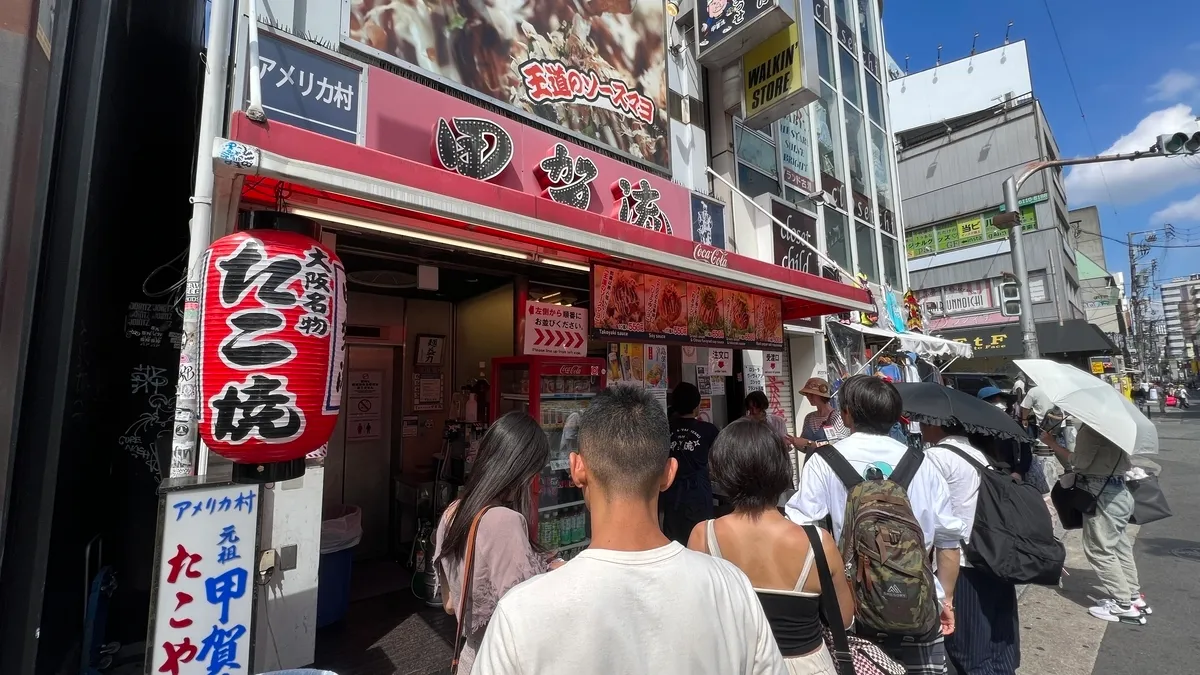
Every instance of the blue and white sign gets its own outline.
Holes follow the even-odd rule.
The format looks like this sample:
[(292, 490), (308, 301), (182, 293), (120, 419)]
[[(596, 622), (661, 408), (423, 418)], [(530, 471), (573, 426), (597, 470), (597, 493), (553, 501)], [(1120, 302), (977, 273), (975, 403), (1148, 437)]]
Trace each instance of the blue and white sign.
[(252, 672), (251, 653), (255, 578), (253, 568), (257, 550), (260, 489), (255, 485), (218, 485), (168, 492), (160, 498), (160, 552), (157, 561), (154, 620), (148, 645), (150, 672), (177, 675), (207, 675)]
[(725, 226), (725, 205), (720, 202), (692, 192), (691, 201), (692, 237), (695, 242), (718, 248), (725, 248), (726, 243)]
[(358, 142), (361, 98), (361, 69), (341, 60), (320, 53), (264, 31), (259, 32), (260, 79), (264, 108), (271, 117), (281, 122), (352, 143)]

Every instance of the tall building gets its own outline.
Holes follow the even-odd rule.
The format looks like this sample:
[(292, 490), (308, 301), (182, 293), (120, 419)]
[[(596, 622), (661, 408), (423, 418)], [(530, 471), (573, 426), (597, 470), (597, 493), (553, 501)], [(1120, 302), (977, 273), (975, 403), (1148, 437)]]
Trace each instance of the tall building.
[(1161, 367), (1163, 376), (1182, 379), (1191, 368), (1190, 363), (1197, 355), (1195, 344), (1200, 336), (1200, 274), (1193, 274), (1186, 277), (1177, 277), (1161, 285), (1164, 348)]
[[(986, 347), (976, 350), (975, 362), (955, 363), (957, 369), (1011, 368), (1010, 359), (1022, 353), (1018, 316), (1003, 312), (1002, 287), (1013, 280), (1008, 233), (992, 225), (993, 218), (1003, 210), (1002, 181), (1031, 161), (1059, 157), (1059, 150), (1041, 104), (1033, 94), (1025, 42), (1019, 41), (895, 79), (889, 83), (891, 116), (897, 131), (899, 179), (905, 217), (906, 251), (911, 282), (936, 334)], [(1061, 170), (1043, 171), (1026, 182), (1019, 194), (1020, 216), (1029, 281), (1028, 286), (1042, 352), (1074, 360), (1116, 349), (1105, 335), (1088, 323), (1080, 295), (1080, 277)]]

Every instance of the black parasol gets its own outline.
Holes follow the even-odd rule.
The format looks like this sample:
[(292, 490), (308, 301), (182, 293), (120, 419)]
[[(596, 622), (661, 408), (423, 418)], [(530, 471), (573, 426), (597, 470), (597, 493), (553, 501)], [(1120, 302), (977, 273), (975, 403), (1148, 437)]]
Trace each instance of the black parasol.
[(902, 397), (904, 413), (915, 422), (938, 426), (949, 426), (955, 424), (962, 426), (967, 432), (1024, 441), (1029, 440), (1029, 436), (1012, 417), (1003, 410), (977, 398), (954, 389), (930, 382), (916, 383), (898, 383), (894, 385)]

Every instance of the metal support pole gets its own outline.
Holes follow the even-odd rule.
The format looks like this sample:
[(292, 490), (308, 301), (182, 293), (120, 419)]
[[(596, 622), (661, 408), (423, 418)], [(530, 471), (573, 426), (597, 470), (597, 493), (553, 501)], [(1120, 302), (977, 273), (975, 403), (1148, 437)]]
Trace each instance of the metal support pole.
[(1015, 177), (1010, 177), (1003, 183), (1003, 188), (1006, 210), (1018, 218), (1018, 220), (1009, 230), (1010, 250), (1015, 276), (1019, 284), (1021, 313), (1020, 322), (1023, 336), (1024, 358), (1035, 359), (1040, 358), (1040, 353), (1028, 284), (1029, 280), (1025, 261), (1022, 237), (1022, 226), (1019, 221), (1019, 206), (1017, 196), (1018, 188)]

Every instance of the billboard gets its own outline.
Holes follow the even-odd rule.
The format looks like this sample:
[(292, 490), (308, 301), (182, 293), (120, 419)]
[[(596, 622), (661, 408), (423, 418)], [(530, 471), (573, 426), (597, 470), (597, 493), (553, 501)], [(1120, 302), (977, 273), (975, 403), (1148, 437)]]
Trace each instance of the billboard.
[(555, 125), (588, 141), (604, 145), (625, 156), (669, 170), (669, 134), (665, 32), (666, 20), (663, 0), (596, 0), (585, 2), (542, 0), (505, 4), (448, 2), (440, 0), (412, 4), (379, 0), (349, 0), (343, 19), (343, 44), (470, 93), (534, 119)]

